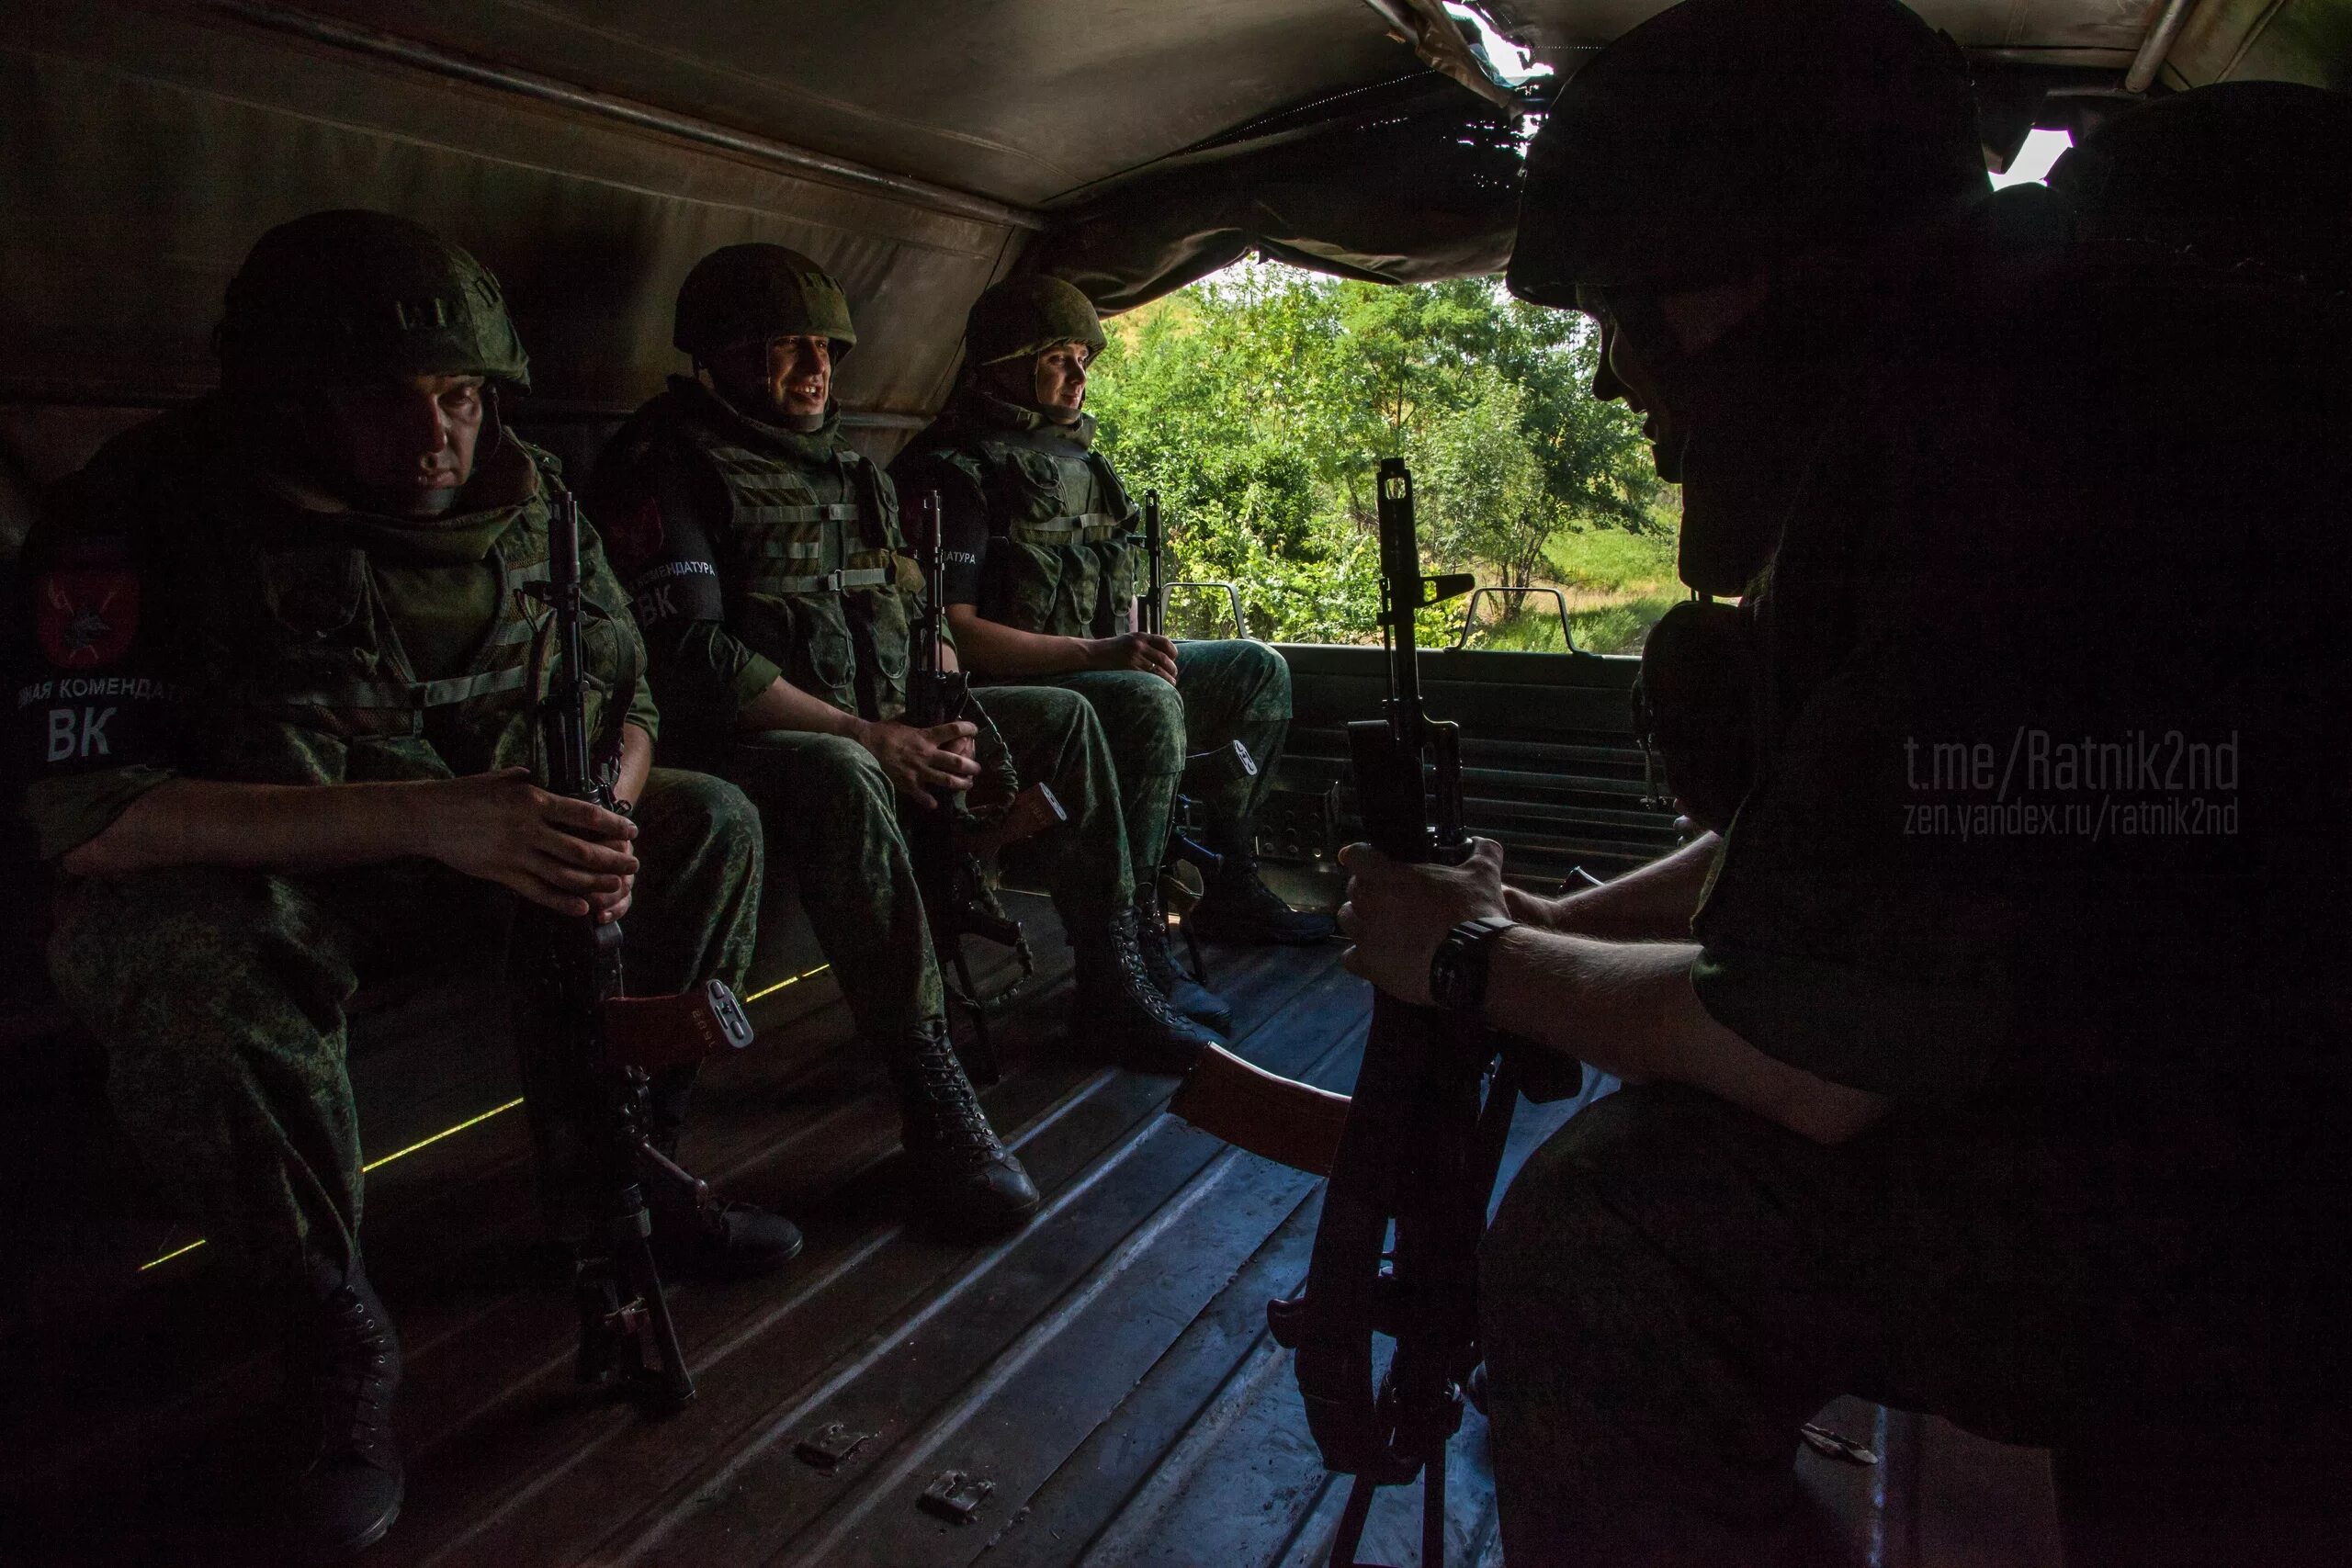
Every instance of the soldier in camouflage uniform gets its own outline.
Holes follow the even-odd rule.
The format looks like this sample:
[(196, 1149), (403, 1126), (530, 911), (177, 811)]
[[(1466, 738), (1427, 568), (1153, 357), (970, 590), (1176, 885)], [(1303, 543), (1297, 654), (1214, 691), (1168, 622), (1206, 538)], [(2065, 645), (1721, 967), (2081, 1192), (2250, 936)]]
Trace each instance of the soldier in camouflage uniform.
[[(910, 639), (922, 580), (901, 534), (899, 498), (889, 478), (841, 438), (831, 370), (856, 341), (845, 296), (815, 262), (778, 246), (739, 244), (704, 257), (681, 286), (674, 342), (696, 365), (634, 415), (601, 457), (595, 484), (650, 648), (652, 675), (676, 737), (690, 736), (695, 755), (744, 786), (763, 811), (772, 854), (793, 869), (816, 933), (868, 1046), (893, 1072), (927, 1219), (976, 1235), (1022, 1221), (1037, 1204), (1036, 1190), (990, 1128), (947, 1041), (944, 989), (901, 827), (900, 811), (933, 809), (980, 774), (972, 721), (921, 731), (904, 722)], [(1052, 890), (1078, 957), (1078, 1014), (1111, 1052), (1163, 1070), (1181, 1070), (1209, 1037), (1171, 1013), (1140, 969), (1109, 749), (1083, 703), (1057, 691), (1011, 687), (989, 691), (981, 706), (1022, 779), (1049, 784), (1071, 818), (1010, 853)]]
[[(582, 539), (591, 726), (617, 751), (621, 815), (548, 794), (533, 783), (537, 729), (530, 674), (541, 622), (519, 590), (547, 577), (555, 462), (499, 423), (495, 389), (527, 385), (527, 365), (492, 276), (463, 252), (404, 220), (355, 211), (314, 214), (266, 234), (231, 285), (220, 335), (223, 391), (119, 436), (60, 491), (26, 549), (44, 658), (17, 705), (34, 767), (28, 805), (45, 852), (65, 874), (50, 962), (62, 995), (107, 1052), (109, 1095), (130, 1140), (195, 1209), (209, 1238), (292, 1310), (318, 1448), (288, 1502), (288, 1523), (306, 1552), (355, 1552), (388, 1529), (400, 1506), (402, 1472), (389, 1425), (399, 1346), (361, 1261), (362, 1155), (345, 1060), (345, 1011), (365, 970), (473, 953), (503, 938), (522, 900), (572, 918), (623, 916), (631, 981), (648, 995), (742, 976), (753, 934), (761, 861), (755, 815), (732, 785), (650, 764), (657, 713), (638, 677), (643, 649), (592, 534)], [(586, 1067), (527, 1015), (515, 1020), (552, 1224), (577, 1240), (591, 1219), (582, 1133), (553, 1111), (583, 1095)], [(732, 1205), (705, 1226), (664, 1212), (655, 1232), (666, 1266), (741, 1272), (783, 1263), (800, 1240), (782, 1220)], [(687, 1075), (673, 1074), (654, 1097), (673, 1147)]]
[[(1461, 869), (1402, 866), (1351, 846), (1350, 965), (1403, 999), (1423, 1001), (1442, 947), (1449, 1001), (1520, 1040), (1580, 1056), (1626, 1079), (1536, 1152), (1503, 1200), (1480, 1257), (1479, 1303), (1503, 1539), (1511, 1562), (1746, 1565), (1847, 1560), (1796, 1529), (1799, 1425), (1839, 1393), (1942, 1415), (1991, 1437), (2058, 1450), (2062, 1501), (2082, 1500), (2080, 1461), (2132, 1457), (2110, 1557), (2068, 1542), (2067, 1561), (2176, 1564), (2221, 1456), (2307, 1443), (2338, 1451), (2352, 1373), (2341, 1328), (2348, 1280), (2344, 906), (2352, 867), (2339, 594), (2346, 563), (2346, 304), (2326, 255), (2303, 277), (2275, 265), (2305, 247), (2238, 233), (2204, 256), (2171, 244), (2081, 244), (2062, 198), (2032, 185), (1988, 194), (1961, 54), (1894, 0), (1686, 0), (1582, 66), (1532, 145), (1510, 284), (1521, 297), (1589, 311), (1602, 333), (1595, 391), (1645, 412), (1661, 474), (1684, 484), (1683, 581), (1742, 601), (1736, 624), (1686, 623), (1657, 651), (1657, 731), (1686, 740), (1713, 715), (1744, 739), (1674, 780), (1720, 833), (1605, 886), (1555, 900), (1505, 889), (1492, 842)], [(2177, 744), (2243, 745), (2247, 768), (2182, 774)], [(2091, 773), (2083, 748), (2176, 759), (2170, 771)], [(2268, 1561), (2332, 1561), (2343, 1533), (2315, 1509), (2324, 1542)], [(2341, 256), (2340, 202), (2308, 238)]]
[[(1255, 817), (1279, 761), (1293, 711), (1287, 666), (1270, 647), (1249, 639), (1177, 642), (1135, 629), (1134, 601), (1148, 581), (1137, 533), (1141, 513), (1094, 443), (1094, 420), (1082, 412), (1087, 364), (1106, 342), (1095, 310), (1083, 294), (1061, 279), (1028, 275), (995, 285), (978, 299), (967, 318), (964, 378), (941, 418), (908, 446), (892, 468), (906, 494), (939, 491), (947, 520), (948, 615), (971, 667), (993, 679), (1055, 683), (1085, 696), (1111, 736), (1152, 969), (1197, 1017), (1222, 1017), (1216, 998), (1175, 976), (1155, 897), (1176, 796), (1190, 755), (1204, 759), (1192, 790), (1205, 812), (1204, 840), (1224, 860), (1189, 920), (1201, 936), (1243, 943), (1313, 943), (1330, 934), (1327, 917), (1291, 910), (1256, 874)], [(1254, 775), (1210, 765), (1242, 741), (1258, 765)]]

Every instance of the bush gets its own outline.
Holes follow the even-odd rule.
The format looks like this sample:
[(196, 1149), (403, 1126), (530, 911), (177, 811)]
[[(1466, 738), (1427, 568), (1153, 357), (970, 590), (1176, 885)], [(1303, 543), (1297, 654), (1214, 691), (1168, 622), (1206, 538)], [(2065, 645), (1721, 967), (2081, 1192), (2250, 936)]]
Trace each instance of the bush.
[[(1373, 478), (1380, 456), (1404, 454), (1415, 466), (1423, 558), (1429, 570), (1471, 570), (1485, 583), (1559, 583), (1577, 594), (1640, 594), (1671, 580), (1675, 511), (1629, 411), (1589, 397), (1598, 342), (1584, 318), (1514, 301), (1490, 278), (1397, 288), (1340, 281), (1276, 265), (1247, 263), (1114, 320), (1091, 396), (1102, 446), (1133, 492), (1160, 491), (1169, 546), (1168, 579), (1233, 581), (1240, 591), (1251, 634), (1283, 641), (1376, 641), (1377, 557)], [(1179, 629), (1228, 626), (1223, 603), (1200, 596), (1170, 615)], [(1429, 635), (1449, 638), (1459, 611), (1423, 617)], [(1579, 604), (1575, 614), (1613, 614), (1623, 606)]]

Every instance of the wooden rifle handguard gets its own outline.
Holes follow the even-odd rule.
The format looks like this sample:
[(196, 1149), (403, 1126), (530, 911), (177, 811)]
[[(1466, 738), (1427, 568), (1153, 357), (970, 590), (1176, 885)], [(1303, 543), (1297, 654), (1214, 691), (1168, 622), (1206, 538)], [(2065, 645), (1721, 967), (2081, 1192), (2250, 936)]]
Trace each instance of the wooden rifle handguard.
[(1206, 1048), (1180, 1085), (1168, 1108), (1170, 1113), (1247, 1151), (1319, 1177), (1330, 1176), (1351, 1107), (1350, 1098), (1271, 1073), (1214, 1044)]
[(1021, 789), (994, 819), (958, 838), (958, 847), (988, 863), (1004, 848), (1023, 841), (1068, 820), (1068, 813), (1048, 786), (1039, 782)]
[(611, 998), (604, 1002), (602, 1014), (608, 1066), (638, 1069), (652, 1074), (701, 1061), (710, 1055), (743, 1049), (752, 1042), (753, 1031), (740, 1001), (723, 980), (714, 978), (694, 989), (664, 996)]

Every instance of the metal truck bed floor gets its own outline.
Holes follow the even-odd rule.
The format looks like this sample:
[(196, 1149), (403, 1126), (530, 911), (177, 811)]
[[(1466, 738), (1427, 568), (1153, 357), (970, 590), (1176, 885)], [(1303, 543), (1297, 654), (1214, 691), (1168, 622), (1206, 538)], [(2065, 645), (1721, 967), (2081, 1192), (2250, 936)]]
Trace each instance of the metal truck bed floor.
[[(561, 1270), (535, 1247), (527, 1140), (520, 1115), (503, 1115), (418, 1152), (371, 1179), (368, 1235), (371, 1270), (400, 1324), (409, 1360), (398, 1421), (410, 1459), (407, 1507), (368, 1564), (724, 1564), (1282, 1565), (1322, 1562), (1343, 1495), (1316, 1462), (1285, 1357), (1267, 1339), (1262, 1303), (1301, 1280), (1320, 1197), (1313, 1179), (1231, 1149), (1160, 1112), (1173, 1081), (1098, 1068), (1060, 1051), (1068, 987), (1050, 911), (1033, 905), (1046, 982), (998, 1032), (1007, 1076), (985, 1099), (1046, 1193), (1046, 1208), (1028, 1229), (991, 1247), (945, 1247), (902, 1226), (893, 1113), (876, 1071), (846, 1051), (847, 1019), (827, 980), (790, 987), (754, 1008), (763, 1043), (706, 1076), (688, 1144), (689, 1163), (736, 1195), (781, 1207), (808, 1228), (808, 1251), (778, 1279), (733, 1284), (680, 1283), (671, 1296), (700, 1389), (692, 1405), (662, 1419), (581, 1393), (572, 1382), (573, 1318)], [(245, 1323), (225, 1281), (198, 1256), (173, 1263), (18, 1364), (7, 1402), (9, 1561), (31, 1562), (267, 1562), (263, 1473), (278, 1436), (265, 1331)], [(1899, 1564), (2056, 1563), (2055, 1551), (1984, 1555), (1983, 1506), (2030, 1522), (2036, 1459), (1856, 1405), (1831, 1416), (1887, 1453), (1877, 1469), (1807, 1461), (1808, 1481), (1846, 1525), (1858, 1562)], [(1361, 1047), (1369, 996), (1330, 949), (1213, 953), (1214, 979), (1236, 1007), (1239, 1049), (1272, 1069), (1344, 1089)], [(1451, 1563), (1498, 1562), (1484, 1424), (1471, 1412), (1452, 1464)], [(1386, 1493), (1374, 1516), (1367, 1561), (1414, 1562), (1418, 1494)], [(917, 1506), (924, 1486), (952, 1469), (990, 1483), (968, 1523), (952, 1523)], [(795, 1450), (832, 1423), (867, 1438), (829, 1472)], [(1514, 1162), (1569, 1113), (1566, 1106), (1521, 1111)], [(1936, 1514), (1973, 1485), (1968, 1519)]]

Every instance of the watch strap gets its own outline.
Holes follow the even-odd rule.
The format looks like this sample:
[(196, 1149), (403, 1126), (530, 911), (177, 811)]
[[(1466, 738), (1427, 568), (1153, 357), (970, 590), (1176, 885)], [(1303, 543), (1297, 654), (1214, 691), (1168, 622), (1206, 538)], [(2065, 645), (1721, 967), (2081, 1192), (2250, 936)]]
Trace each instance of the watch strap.
[(1448, 931), (1432, 954), (1430, 977), (1430, 992), (1436, 1004), (1452, 1011), (1476, 1013), (1484, 1007), (1493, 940), (1519, 923), (1507, 918), (1491, 915), (1460, 922)]

